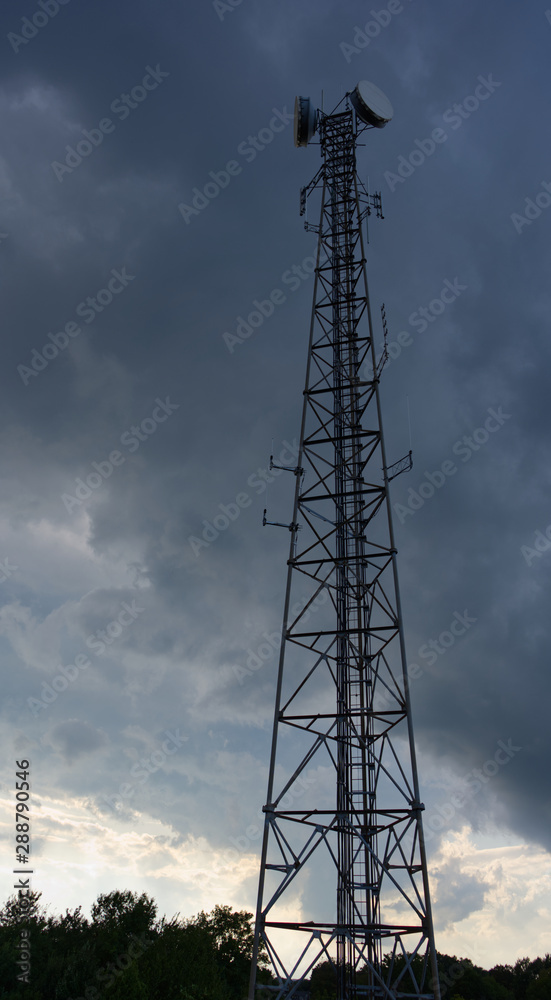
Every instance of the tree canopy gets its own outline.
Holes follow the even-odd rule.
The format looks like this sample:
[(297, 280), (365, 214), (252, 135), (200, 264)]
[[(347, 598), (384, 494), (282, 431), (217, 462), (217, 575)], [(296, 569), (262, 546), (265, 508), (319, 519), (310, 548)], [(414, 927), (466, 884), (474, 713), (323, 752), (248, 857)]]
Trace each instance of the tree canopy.
[[(253, 939), (252, 914), (218, 904), (211, 913), (201, 912), (190, 919), (157, 917), (157, 906), (153, 898), (126, 889), (99, 895), (91, 910), (91, 920), (86, 919), (80, 906), (60, 916), (49, 915), (39, 893), (31, 892), (24, 905), (16, 894), (8, 899), (0, 911), (0, 1000), (184, 1000), (242, 1000), (247, 994)], [(442, 1000), (551, 1000), (551, 954), (543, 958), (518, 960), (514, 965), (499, 965), (488, 971), (475, 966), (469, 959), (438, 955)], [(310, 1000), (336, 1000), (336, 970), (330, 962), (323, 962), (313, 969), (309, 986)], [(262, 949), (259, 980), (269, 985), (271, 978)], [(25, 958), (30, 952), (30, 972), (25, 982)], [(401, 973), (400, 961), (392, 968), (396, 978)], [(399, 983), (402, 994), (409, 992), (404, 979)], [(359, 972), (358, 981), (368, 981), (366, 972)]]
[[(249, 975), (253, 936), (251, 924), (252, 914), (217, 905), (210, 915), (202, 912), (189, 919), (157, 917), (157, 905), (145, 892), (139, 895), (127, 889), (99, 895), (91, 910), (91, 921), (83, 915), (80, 907), (61, 916), (48, 916), (38, 893), (31, 893), (25, 908), (17, 896), (10, 897), (0, 911), (0, 1000), (101, 1000), (201, 1000), (242, 1000)], [(26, 983), (18, 963), (22, 944), (30, 956), (31, 970)]]

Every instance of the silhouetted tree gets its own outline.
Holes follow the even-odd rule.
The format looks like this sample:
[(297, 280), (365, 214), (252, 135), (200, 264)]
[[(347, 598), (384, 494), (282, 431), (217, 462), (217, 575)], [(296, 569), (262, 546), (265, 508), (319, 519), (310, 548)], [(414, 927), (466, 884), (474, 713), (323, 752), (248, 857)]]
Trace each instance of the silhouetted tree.
[[(211, 913), (202, 912), (189, 919), (157, 917), (157, 905), (151, 897), (125, 889), (99, 895), (91, 910), (91, 920), (87, 920), (80, 907), (61, 916), (49, 916), (38, 892), (31, 892), (24, 903), (17, 894), (10, 897), (0, 910), (0, 1000), (158, 1000), (242, 1000), (247, 993), (253, 941), (252, 914), (233, 910), (228, 906), (216, 906)], [(469, 959), (438, 955), (443, 1000), (551, 1000), (551, 954), (543, 958), (518, 960), (514, 965), (499, 965), (488, 971), (475, 966)], [(311, 1000), (336, 1000), (336, 968), (328, 961), (319, 963), (311, 972), (310, 984)], [(400, 975), (404, 968), (404, 957), (395, 959), (391, 975), (404, 997), (412, 990), (411, 978)], [(31, 952), (30, 983), (18, 980), (21, 944)], [(267, 967), (265, 950), (261, 947), (258, 980), (261, 984), (274, 982)], [(369, 973), (366, 967), (357, 973), (358, 984), (369, 982)], [(421, 959), (414, 957), (412, 965), (418, 975)], [(389, 958), (382, 963), (388, 969)]]

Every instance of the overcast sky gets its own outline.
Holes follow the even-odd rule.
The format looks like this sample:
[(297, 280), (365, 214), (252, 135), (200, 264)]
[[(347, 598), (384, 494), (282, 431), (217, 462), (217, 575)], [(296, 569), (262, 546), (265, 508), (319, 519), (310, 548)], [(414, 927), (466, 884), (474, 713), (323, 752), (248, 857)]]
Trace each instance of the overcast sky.
[[(386, 129), (370, 131), (359, 154), (360, 175), (383, 198), (384, 222), (370, 219), (369, 276), (375, 314), (386, 303), (391, 356), (381, 384), (389, 461), (409, 450), (409, 408), (414, 468), (392, 483), (408, 659), (419, 666), (411, 694), (426, 820), (438, 949), (488, 965), (551, 951), (549, 588), (551, 581), (550, 439), (549, 434), (551, 165), (549, 133), (551, 10), (541, 3), (405, 0), (372, 5), (352, 0), (97, 2), (3, 0), (1, 22), (0, 260), (2, 279), (0, 554), (2, 900), (13, 891), (15, 760), (31, 760), (33, 885), (56, 913), (82, 903), (87, 912), (98, 893), (124, 887), (153, 894), (162, 913), (190, 915), (220, 903), (253, 910), (258, 872), (257, 814), (265, 799), (276, 669), (275, 634), (281, 626), (288, 534), (261, 524), (266, 501), (274, 520), (289, 520), (293, 483), (285, 476), (266, 483), (270, 452), (289, 458), (298, 436), (313, 281), (307, 270), (316, 245), (299, 215), (299, 192), (319, 167), (319, 148), (294, 148), (291, 115), (297, 92), (331, 108), (361, 79), (371, 80), (389, 96), (396, 114)], [(247, 316), (278, 290), (278, 305), (253, 329)], [(297, 901), (307, 919), (315, 919), (313, 895)], [(462, 789), (464, 806), (449, 804)]]

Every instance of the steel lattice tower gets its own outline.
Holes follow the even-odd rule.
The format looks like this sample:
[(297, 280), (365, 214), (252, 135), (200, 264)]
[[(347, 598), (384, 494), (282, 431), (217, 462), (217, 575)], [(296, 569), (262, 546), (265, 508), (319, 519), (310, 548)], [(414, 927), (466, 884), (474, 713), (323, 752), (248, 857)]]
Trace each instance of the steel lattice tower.
[[(390, 468), (386, 462), (378, 381), (387, 356), (376, 357), (367, 281), (363, 228), (372, 208), (382, 217), (380, 195), (369, 196), (356, 173), (356, 143), (367, 128), (386, 124), (374, 109), (376, 88), (364, 82), (331, 113), (313, 112), (307, 99), (297, 98), (295, 144), (304, 146), (317, 130), (323, 165), (301, 196), (301, 214), (312, 191), (322, 191), (319, 225), (307, 225), (319, 238), (299, 454), (296, 483), (268, 787), (249, 1000), (256, 998), (259, 945), (263, 942), (277, 984), (262, 988), (262, 996), (289, 997), (297, 995), (317, 964), (328, 960), (334, 965), (338, 1000), (408, 997), (439, 998), (438, 980), (408, 683), (388, 480), (411, 465), (411, 455)], [(315, 920), (300, 918), (303, 893), (323, 893), (326, 869), (332, 869), (331, 900)]]

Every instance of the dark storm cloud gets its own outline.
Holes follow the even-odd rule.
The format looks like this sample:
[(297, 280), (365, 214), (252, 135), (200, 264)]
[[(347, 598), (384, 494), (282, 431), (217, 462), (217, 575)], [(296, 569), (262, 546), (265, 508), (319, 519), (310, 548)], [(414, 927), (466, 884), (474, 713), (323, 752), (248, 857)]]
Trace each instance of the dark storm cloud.
[(83, 755), (92, 753), (107, 743), (106, 734), (93, 728), (90, 724), (76, 720), (68, 720), (52, 729), (50, 735), (51, 745), (62, 754), (66, 761), (69, 762)]
[(469, 875), (460, 871), (457, 859), (452, 858), (435, 870), (435, 877), (437, 881), (437, 893), (439, 918), (444, 929), (452, 923), (457, 923), (467, 918), (470, 914), (483, 908), (486, 893), (489, 887), (487, 883), (473, 875)]
[[(277, 655), (262, 657), (258, 650), (280, 627), (289, 533), (260, 526), (265, 505), (277, 522), (290, 518), (292, 477), (283, 474), (260, 493), (250, 481), (299, 429), (312, 282), (306, 275), (295, 289), (282, 278), (315, 252), (298, 214), (298, 191), (319, 168), (318, 148), (295, 150), (289, 120), (296, 91), (332, 107), (361, 78), (373, 79), (391, 96), (396, 118), (358, 152), (361, 176), (382, 193), (385, 223), (370, 219), (369, 269), (375, 316), (384, 300), (394, 352), (381, 384), (391, 461), (409, 450), (408, 395), (415, 468), (392, 484), (392, 502), (407, 508), (411, 489), (424, 501), (396, 522), (409, 657), (425, 669), (412, 688), (417, 739), (424, 756), (445, 762), (458, 779), (491, 757), (501, 738), (524, 748), (465, 809), (473, 824), (491, 819), (549, 847), (549, 798), (545, 793), (549, 754), (547, 601), (551, 556), (546, 550), (528, 566), (520, 550), (551, 522), (548, 499), (549, 239), (551, 212), (534, 201), (550, 181), (547, 95), (551, 26), (537, 6), (409, 3), (347, 61), (341, 43), (354, 45), (371, 14), (364, 3), (267, 4), (246, 0), (221, 19), (211, 3), (80, 6), (73, 0), (15, 52), (6, 35), (19, 29), (24, 12), (18, 3), (3, 5), (0, 111), (3, 137), (0, 176), (5, 208), (0, 224), (4, 319), (2, 382), (2, 551), (20, 569), (3, 582), (3, 652), (10, 712), (16, 706), (24, 732), (40, 731), (45, 764), (55, 756), (49, 787), (88, 797), (96, 808), (126, 780), (132, 725), (158, 738), (175, 724), (191, 738), (159, 782), (173, 796), (167, 806), (152, 777), (127, 810), (140, 807), (224, 848), (245, 829), (264, 797)], [(35, 718), (26, 703), (81, 653), (89, 654), (92, 664)], [(231, 353), (224, 339), (278, 288), (287, 298)], [(467, 611), (477, 623), (434, 661), (417, 653)], [(190, 544), (242, 494), (251, 500), (198, 554)], [(124, 116), (116, 103), (158, 68), (166, 75)], [(99, 637), (133, 599), (146, 609), (120, 636)], [(477, 908), (484, 890), (467, 879), (460, 884), (454, 919)], [(109, 761), (97, 771), (63, 767), (54, 748)], [(500, 407), (509, 416), (483, 441), (473, 436)], [(178, 407), (161, 423), (153, 413), (167, 397)], [(442, 800), (442, 791), (429, 787), (426, 809)], [(85, 643), (91, 635), (106, 648), (100, 657)], [(52, 168), (70, 157), (70, 173)]]

